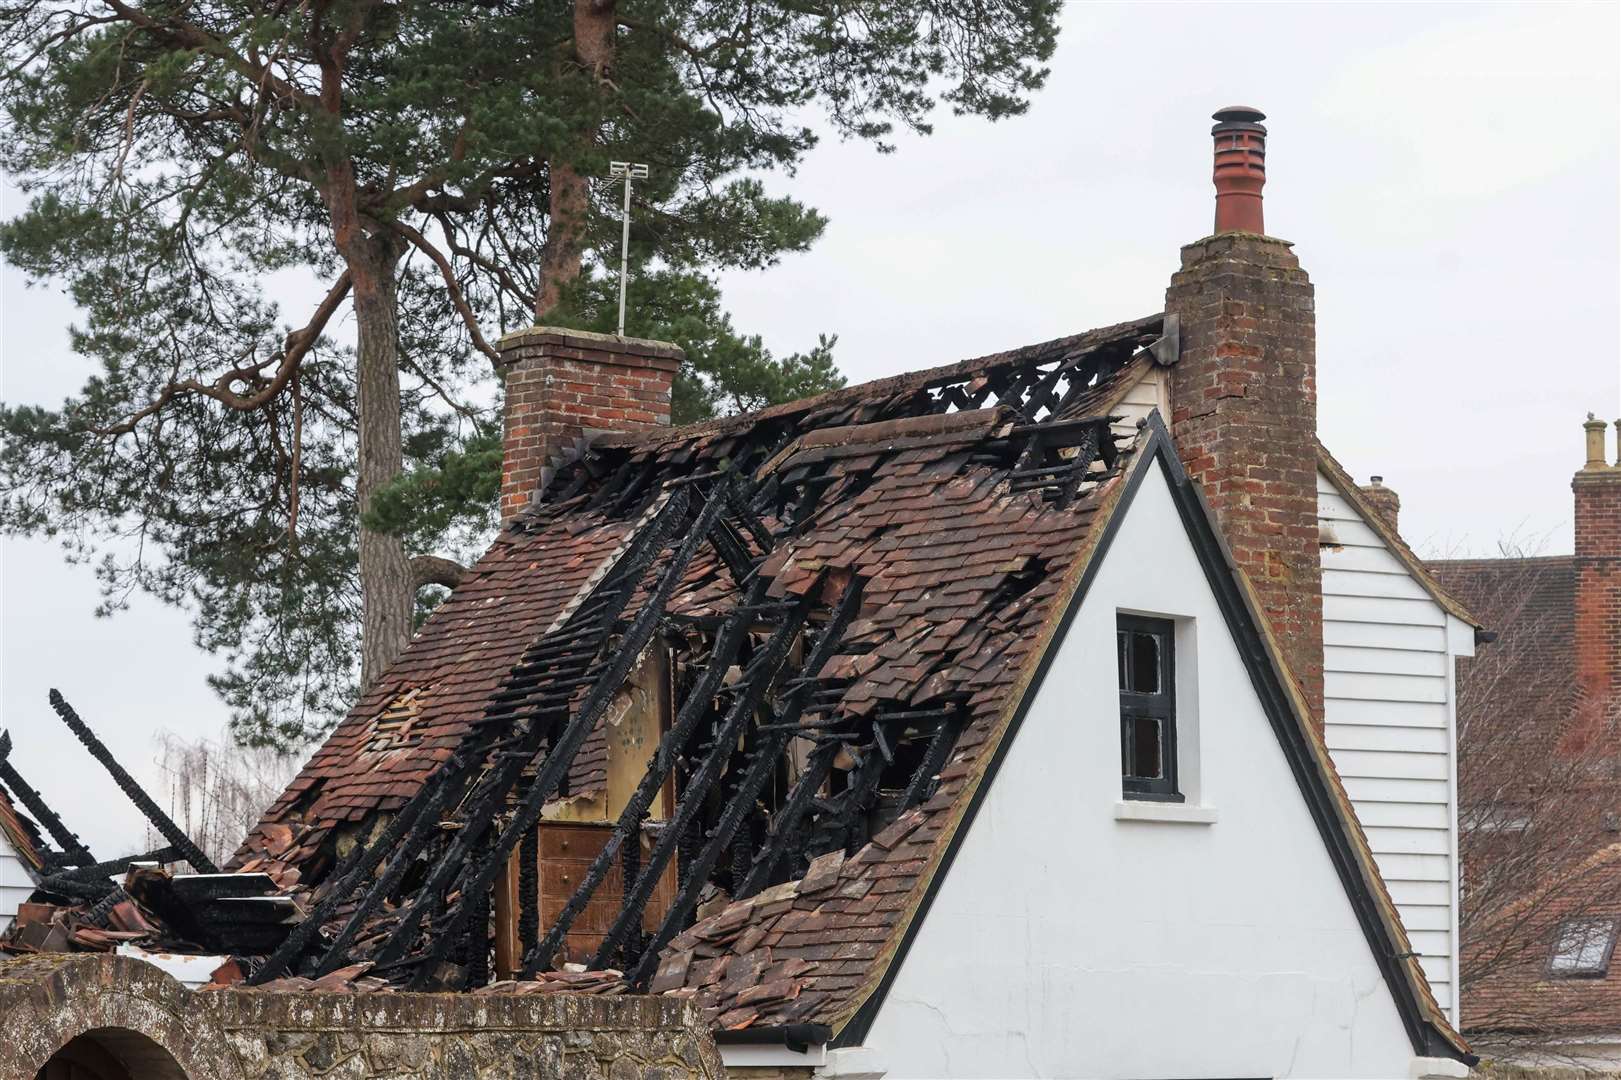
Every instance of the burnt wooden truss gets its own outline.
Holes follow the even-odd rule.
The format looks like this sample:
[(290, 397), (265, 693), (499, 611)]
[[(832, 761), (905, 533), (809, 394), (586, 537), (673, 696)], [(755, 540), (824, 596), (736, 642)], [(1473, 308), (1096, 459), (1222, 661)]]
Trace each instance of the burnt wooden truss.
[[(491, 892), (512, 864), (520, 880), (516, 928), (523, 978), (554, 967), (568, 934), (617, 866), (624, 881), (612, 921), (586, 967), (620, 970), (629, 984), (645, 988), (665, 947), (711, 897), (743, 898), (803, 875), (811, 859), (833, 850), (853, 851), (894, 818), (929, 799), (967, 721), (966, 693), (936, 695), (920, 706), (897, 700), (852, 710), (842, 702), (848, 680), (823, 674), (872, 646), (846, 636), (862, 612), (864, 580), (831, 564), (789, 592), (766, 569), (833, 498), (849, 498), (884, 466), (869, 441), (880, 424), (891, 447), (983, 421), (986, 434), (967, 449), (968, 460), (1001, 471), (1010, 487), (1063, 507), (1115, 467), (1117, 454), (1110, 417), (1096, 413), (1091, 391), (1155, 340), (1159, 326), (1146, 321), (1068, 348), (1034, 350), (825, 395), (809, 408), (716, 423), (712, 436), (694, 440), (605, 440), (552, 475), (540, 510), (626, 524), (625, 539), (597, 580), (512, 666), (476, 724), (414, 795), (331, 864), (303, 921), (250, 972), (255, 985), (289, 974), (318, 977), (362, 961), (395, 986), (459, 990), (487, 981)], [(576, 756), (600, 724), (638, 659), (655, 645), (669, 652), (673, 701), (657, 747), (590, 865), (553, 918), (540, 918), (536, 834), (546, 806), (565, 794)], [(695, 606), (671, 602), (696, 577), (708, 583), (711, 599)], [(674, 866), (674, 902), (647, 910)], [(651, 820), (653, 804), (666, 789), (675, 794), (665, 820)], [(1000, 602), (1014, 603), (1029, 581), (1015, 572)]]

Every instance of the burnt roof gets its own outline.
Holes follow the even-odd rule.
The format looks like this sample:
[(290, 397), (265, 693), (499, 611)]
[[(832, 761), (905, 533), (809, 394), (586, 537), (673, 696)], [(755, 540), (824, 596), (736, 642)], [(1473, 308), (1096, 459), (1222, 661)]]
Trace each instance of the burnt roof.
[[(688, 661), (670, 728), (642, 783), (656, 790), (670, 767), (683, 777), (674, 817), (647, 840), (634, 801), (613, 834), (635, 857), (618, 922), (589, 966), (622, 968), (630, 985), (699, 998), (724, 1030), (822, 1022), (848, 1036), (875, 1004), (1040, 677), (1127, 491), (1155, 461), (1168, 473), (1233, 628), (1253, 641), (1243, 654), (1418, 1049), (1464, 1053), (1429, 996), (1332, 768), (1246, 590), (1156, 416), (1135, 438), (1117, 436), (1105, 411), (1143, 371), (1160, 315), (687, 428), (602, 438), (553, 474), (539, 504), (516, 518), (243, 843), (233, 865), (266, 870), (317, 904), (306, 924), (253, 977), (324, 976), (358, 961), (395, 986), (476, 986), (482, 959), (456, 953), (468, 925), (483, 927), (480, 897), (548, 800), (601, 783), (604, 703), (655, 632)], [(679, 841), (680, 892), (648, 938), (640, 932), (648, 890)], [(798, 777), (768, 799), (787, 745), (802, 746)], [(566, 915), (529, 952), (529, 969), (550, 966)], [(595, 889), (588, 874), (570, 906)]]

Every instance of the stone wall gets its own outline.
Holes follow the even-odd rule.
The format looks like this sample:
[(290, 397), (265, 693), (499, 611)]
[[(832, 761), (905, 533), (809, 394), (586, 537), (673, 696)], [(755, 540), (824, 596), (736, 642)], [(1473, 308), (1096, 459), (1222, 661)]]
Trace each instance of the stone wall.
[(664, 998), (570, 995), (357, 994), (279, 993), (246, 990), (191, 992), (151, 965), (114, 955), (54, 954), (0, 961), (0, 1080), (32, 1080), (45, 1061), (76, 1037), (88, 1036), (141, 1080), (487, 1080), (720, 1080), (725, 1074), (717, 1050), (698, 1012), (686, 1002)]

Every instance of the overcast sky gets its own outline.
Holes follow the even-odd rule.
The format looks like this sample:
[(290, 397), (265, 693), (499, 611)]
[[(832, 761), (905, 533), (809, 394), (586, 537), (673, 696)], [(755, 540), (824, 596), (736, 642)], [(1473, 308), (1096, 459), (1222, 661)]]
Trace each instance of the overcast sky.
[[(837, 362), (853, 382), (1059, 336), (1157, 311), (1181, 246), (1210, 230), (1210, 112), (1225, 104), (1251, 104), (1269, 113), (1267, 231), (1291, 241), (1317, 287), (1319, 418), (1322, 439), (1360, 481), (1377, 472), (1403, 497), (1403, 532), (1422, 553), (1488, 553), (1510, 536), (1554, 554), (1571, 550), (1570, 474), (1580, 466), (1584, 415), (1621, 416), (1621, 353), (1618, 349), (1618, 112), (1619, 4), (1153, 4), (1071, 6), (1048, 83), (1027, 116), (997, 125), (942, 116), (932, 139), (903, 138), (895, 155), (830, 140), (797, 173), (773, 183), (827, 213), (832, 223), (816, 249), (765, 272), (726, 276), (726, 298), (738, 324), (783, 352), (811, 346), (819, 332), (838, 333)], [(0, 585), (0, 720), (16, 740), (15, 761), (105, 859), (140, 841), (139, 819), (50, 714), (45, 693), (58, 686), (131, 769), (155, 786), (152, 734), (163, 727), (195, 738), (219, 732), (225, 713), (202, 681), (213, 662), (193, 648), (186, 614), (142, 599), (109, 621), (92, 618), (98, 591), (88, 567), (68, 566), (49, 543), (4, 540)], [(79, 387), (89, 368), (65, 348), (71, 305), (3, 270), (0, 395), (8, 402), (56, 402)], [(6, 216), (20, 208), (7, 190)]]

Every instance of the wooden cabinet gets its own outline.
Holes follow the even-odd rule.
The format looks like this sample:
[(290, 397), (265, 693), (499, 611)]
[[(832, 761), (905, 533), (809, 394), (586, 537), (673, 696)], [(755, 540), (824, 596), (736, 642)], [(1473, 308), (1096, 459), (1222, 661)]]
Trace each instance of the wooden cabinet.
[[(553, 924), (611, 834), (611, 823), (542, 822), (539, 827), (540, 931), (542, 935)], [(613, 865), (582, 912), (575, 919), (564, 943), (568, 962), (585, 962), (594, 954), (621, 909), (624, 890), (621, 858), (616, 857)], [(654, 931), (673, 902), (677, 891), (676, 865), (673, 858), (658, 879), (657, 885), (643, 913), (642, 924), (645, 930)], [(652, 840), (644, 834), (641, 839), (644, 864), (651, 854)]]

